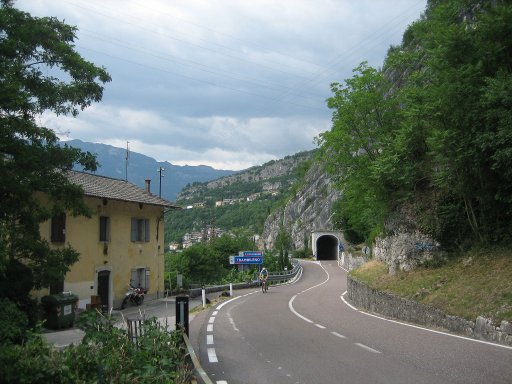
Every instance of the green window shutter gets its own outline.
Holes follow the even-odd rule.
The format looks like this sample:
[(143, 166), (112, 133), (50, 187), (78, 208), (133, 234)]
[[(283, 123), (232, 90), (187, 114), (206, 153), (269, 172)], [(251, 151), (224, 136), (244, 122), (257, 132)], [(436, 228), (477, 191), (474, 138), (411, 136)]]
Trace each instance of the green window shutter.
[(131, 220), (131, 240), (132, 242), (136, 242), (137, 240), (137, 232), (138, 223), (137, 219), (133, 218)]
[(60, 213), (52, 218), (51, 223), (51, 242), (58, 243), (65, 243), (66, 223), (66, 217), (65, 213)]
[(149, 242), (150, 240), (150, 229), (149, 220), (147, 219), (144, 220), (145, 234), (145, 242)]
[(145, 282), (144, 289), (147, 291), (151, 290), (150, 289), (150, 269), (148, 268), (146, 269), (145, 270)]
[(110, 218), (106, 216), (100, 216), (100, 231), (99, 240), (103, 242), (108, 242), (110, 239)]

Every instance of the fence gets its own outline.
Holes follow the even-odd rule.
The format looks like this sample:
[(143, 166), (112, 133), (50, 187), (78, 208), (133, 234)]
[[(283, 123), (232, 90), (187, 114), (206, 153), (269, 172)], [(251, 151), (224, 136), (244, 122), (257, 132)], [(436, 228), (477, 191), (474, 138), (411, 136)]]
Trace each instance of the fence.
[[(282, 284), (287, 282), (297, 277), (298, 274), (302, 272), (302, 267), (297, 260), (293, 260), (292, 263), (293, 267), (290, 271), (286, 271), (274, 272), (269, 273), (268, 281), (273, 285)], [(218, 292), (223, 291), (229, 291), (231, 285), (233, 289), (242, 289), (247, 288), (256, 287), (260, 285), (259, 279), (256, 273), (254, 280), (250, 282), (242, 283), (220, 285), (206, 286), (204, 288), (206, 293)], [(194, 298), (200, 296), (203, 288), (193, 288), (188, 291), (189, 297)]]

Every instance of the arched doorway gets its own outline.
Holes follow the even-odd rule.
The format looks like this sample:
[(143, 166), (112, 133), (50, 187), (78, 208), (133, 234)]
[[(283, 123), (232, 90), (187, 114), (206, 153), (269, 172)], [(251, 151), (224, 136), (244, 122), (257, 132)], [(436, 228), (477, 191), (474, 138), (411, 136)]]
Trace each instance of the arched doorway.
[(323, 235), (318, 238), (316, 244), (316, 248), (317, 252), (316, 257), (317, 260), (337, 260), (338, 258), (339, 241), (337, 237), (332, 235)]

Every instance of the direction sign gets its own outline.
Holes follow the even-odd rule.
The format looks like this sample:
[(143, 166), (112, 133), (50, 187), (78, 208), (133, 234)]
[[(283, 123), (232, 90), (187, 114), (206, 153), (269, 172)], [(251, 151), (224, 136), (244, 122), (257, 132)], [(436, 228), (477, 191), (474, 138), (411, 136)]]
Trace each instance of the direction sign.
[(263, 264), (263, 253), (260, 251), (244, 251), (239, 253), (239, 256), (229, 256), (230, 265), (231, 264)]
[(248, 257), (263, 257), (263, 252), (261, 251), (241, 251), (240, 253), (239, 251), (239, 256)]

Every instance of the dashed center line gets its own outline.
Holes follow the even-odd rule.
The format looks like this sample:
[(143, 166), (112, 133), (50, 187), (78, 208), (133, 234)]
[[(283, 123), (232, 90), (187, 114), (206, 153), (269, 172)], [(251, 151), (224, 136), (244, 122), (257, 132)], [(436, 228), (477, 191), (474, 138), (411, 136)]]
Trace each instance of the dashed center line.
[(217, 363), (218, 361), (215, 350), (214, 348), (208, 348), (207, 350), (209, 362), (212, 363)]
[(213, 334), (208, 334), (207, 337), (207, 345), (213, 345), (214, 343), (213, 338)]
[[(326, 280), (321, 283), (311, 287), (293, 296), (290, 300), (288, 304), (290, 311), (298, 317), (307, 322), (313, 324), (320, 329), (326, 329), (326, 327), (320, 324), (316, 323), (312, 320), (304, 316), (296, 311), (293, 306), (293, 303), (297, 296), (322, 285), (326, 283), (330, 279), (330, 275), (322, 264), (318, 261), (318, 265), (323, 269), (327, 276)], [(360, 343), (353, 343), (356, 345), (370, 352), (374, 353), (381, 354), (382, 352), (372, 348)], [(347, 337), (343, 335), (336, 332), (329, 332), (333, 335), (341, 339), (346, 339)], [(344, 293), (341, 297), (344, 302), (348, 305), (354, 309), (356, 309), (346, 302), (343, 297)]]
[(353, 343), (356, 345), (370, 352), (380, 354), (383, 353), (379, 351), (365, 345), (360, 343)]

